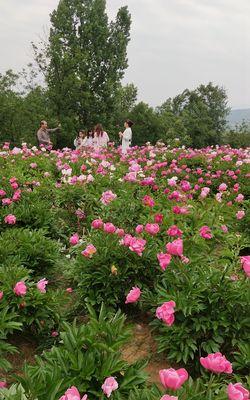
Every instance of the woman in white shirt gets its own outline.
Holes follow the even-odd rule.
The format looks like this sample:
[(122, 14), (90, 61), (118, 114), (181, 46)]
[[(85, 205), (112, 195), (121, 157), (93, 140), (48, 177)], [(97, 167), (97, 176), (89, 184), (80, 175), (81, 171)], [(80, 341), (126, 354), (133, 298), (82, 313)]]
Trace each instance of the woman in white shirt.
[(87, 138), (86, 145), (88, 147), (92, 147), (93, 145), (93, 140), (94, 134), (92, 130), (88, 130), (87, 134)]
[(97, 124), (95, 128), (95, 131), (93, 141), (94, 148), (98, 149), (101, 148), (107, 148), (109, 140), (109, 136), (108, 136), (107, 132), (104, 131), (102, 126), (101, 124)]
[(125, 129), (123, 133), (121, 131), (119, 134), (120, 138), (122, 141), (122, 154), (126, 154), (131, 144), (132, 136), (132, 131), (131, 127), (133, 126), (133, 122), (130, 120), (126, 120), (124, 124)]
[(76, 149), (77, 150), (81, 149), (85, 146), (86, 146), (87, 139), (86, 134), (84, 131), (79, 131), (78, 137), (74, 140), (74, 145)]

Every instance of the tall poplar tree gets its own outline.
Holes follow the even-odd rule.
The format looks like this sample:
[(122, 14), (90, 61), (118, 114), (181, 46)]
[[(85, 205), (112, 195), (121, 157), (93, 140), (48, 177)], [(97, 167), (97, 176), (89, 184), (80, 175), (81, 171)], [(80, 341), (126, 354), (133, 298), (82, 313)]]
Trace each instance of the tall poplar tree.
[(60, 0), (57, 9), (51, 13), (51, 26), (48, 44), (43, 48), (34, 46), (36, 61), (43, 71), (48, 85), (51, 102), (67, 136), (75, 134), (74, 130), (80, 127), (89, 127), (98, 122), (108, 125), (111, 120), (121, 80), (128, 65), (127, 60), (127, 47), (130, 37), (131, 18), (127, 7), (120, 8), (114, 21), (109, 21), (106, 11), (106, 0)]

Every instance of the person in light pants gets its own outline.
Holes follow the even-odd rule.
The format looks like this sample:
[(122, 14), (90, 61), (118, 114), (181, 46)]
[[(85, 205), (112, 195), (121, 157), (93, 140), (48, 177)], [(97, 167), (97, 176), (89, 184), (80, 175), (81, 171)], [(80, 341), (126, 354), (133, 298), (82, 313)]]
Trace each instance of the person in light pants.
[(122, 140), (122, 154), (126, 154), (128, 149), (129, 149), (131, 144), (132, 138), (132, 131), (131, 127), (133, 126), (133, 122), (130, 120), (126, 120), (124, 124), (125, 129), (123, 133), (121, 132), (119, 132), (120, 139)]

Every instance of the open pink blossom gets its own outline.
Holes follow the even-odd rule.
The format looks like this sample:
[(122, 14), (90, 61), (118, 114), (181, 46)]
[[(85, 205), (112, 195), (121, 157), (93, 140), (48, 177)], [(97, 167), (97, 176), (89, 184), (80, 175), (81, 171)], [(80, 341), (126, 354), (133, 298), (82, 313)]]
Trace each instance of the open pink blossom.
[(0, 300), (2, 300), (4, 294), (3, 291), (0, 291)]
[(168, 368), (170, 369), (164, 369), (159, 371), (159, 374), (162, 385), (166, 388), (173, 389), (171, 390), (176, 390), (180, 388), (183, 384), (186, 380), (187, 381), (189, 376), (187, 371), (183, 368), (176, 370), (172, 368)]
[(167, 234), (170, 236), (174, 236), (181, 237), (183, 233), (176, 225), (172, 225), (172, 227), (171, 225), (167, 231)]
[(241, 258), (240, 256), (241, 265), (247, 276), (250, 277), (250, 256), (242, 256)]
[(136, 226), (135, 231), (137, 234), (141, 234), (143, 231), (144, 230), (144, 226), (141, 224), (140, 224)]
[(79, 240), (79, 235), (77, 233), (73, 234), (70, 238), (70, 240), (69, 240), (71, 245), (74, 246), (77, 244), (78, 244)]
[(145, 197), (144, 195), (143, 202), (143, 203), (145, 206), (154, 207), (155, 203), (153, 199), (148, 195), (146, 195)]
[(239, 220), (243, 219), (245, 215), (245, 211), (243, 210), (241, 210), (237, 212), (236, 215), (237, 220)]
[(109, 398), (111, 395), (111, 394), (113, 391), (118, 389), (118, 383), (115, 378), (111, 377), (107, 377), (109, 378), (106, 378), (102, 386), (103, 393)]
[(103, 192), (100, 200), (104, 205), (107, 205), (113, 201), (117, 196), (118, 195), (114, 194), (110, 189), (109, 191)]
[(223, 183), (221, 184), (220, 184), (218, 189), (221, 193), (222, 192), (227, 190), (227, 184)]
[(21, 297), (26, 295), (27, 289), (27, 288), (24, 282), (22, 281), (18, 281), (20, 282), (17, 282), (13, 290), (14, 292), (17, 296), (21, 296)]
[(205, 239), (211, 239), (212, 237), (211, 229), (207, 226), (202, 226), (199, 231), (201, 237)]
[(168, 253), (172, 255), (175, 255), (181, 257), (183, 254), (183, 241), (180, 237), (172, 242), (166, 244), (166, 248)]
[(149, 234), (153, 236), (157, 234), (160, 230), (160, 228), (158, 224), (154, 223), (155, 224), (147, 223), (145, 226), (145, 231)]
[(3, 388), (7, 388), (7, 383), (4, 381), (0, 381), (0, 389)]
[(230, 383), (227, 388), (227, 392), (228, 398), (230, 400), (249, 400), (250, 398), (250, 394), (248, 390), (243, 387), (241, 383), (238, 383), (234, 384)]
[(14, 225), (16, 223), (16, 219), (15, 215), (11, 214), (7, 215), (4, 219), (4, 222), (10, 225)]
[(137, 302), (141, 295), (141, 291), (140, 288), (136, 287), (133, 287), (130, 291), (126, 297), (126, 299), (125, 304)]
[(95, 219), (97, 220), (93, 220), (91, 224), (91, 227), (94, 229), (101, 229), (103, 226), (103, 221), (100, 219)]
[(104, 223), (103, 226), (104, 231), (111, 234), (114, 233), (115, 233), (116, 229), (116, 228), (112, 223), (108, 222), (109, 223)]
[(171, 261), (172, 256), (170, 254), (164, 253), (161, 253), (157, 254), (157, 256), (161, 269), (164, 271), (170, 263)]
[(167, 301), (169, 302), (164, 302), (161, 306), (156, 309), (156, 316), (158, 319), (163, 321), (166, 325), (171, 326), (174, 322), (175, 318), (174, 313), (175, 312), (174, 308), (176, 305), (177, 304), (173, 301)]
[(129, 244), (129, 249), (134, 252), (140, 256), (142, 256), (143, 251), (145, 250), (146, 240), (139, 238), (132, 237)]
[(67, 391), (65, 393), (59, 400), (87, 400), (88, 398), (86, 394), (81, 398), (80, 394), (78, 390), (75, 386), (70, 387), (72, 388), (67, 389)]
[(46, 286), (48, 283), (48, 281), (44, 278), (40, 280), (39, 281), (37, 284), (37, 289), (42, 293), (46, 293)]
[(233, 370), (232, 369), (232, 364), (227, 360), (225, 356), (224, 356), (219, 352), (215, 353), (211, 353), (206, 357), (201, 357), (200, 360), (201, 365), (205, 368), (215, 373), (226, 373), (231, 374)]
[(178, 400), (178, 397), (175, 396), (165, 395), (163, 397), (162, 396), (160, 400)]

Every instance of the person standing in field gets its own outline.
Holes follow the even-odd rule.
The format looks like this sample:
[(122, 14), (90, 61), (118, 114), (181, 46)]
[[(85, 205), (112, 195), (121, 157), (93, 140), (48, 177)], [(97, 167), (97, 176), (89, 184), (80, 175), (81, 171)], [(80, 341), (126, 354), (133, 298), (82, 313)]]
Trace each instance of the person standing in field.
[(56, 128), (52, 129), (48, 129), (47, 121), (43, 120), (40, 123), (40, 127), (38, 131), (37, 132), (37, 137), (39, 145), (50, 146), (54, 145), (53, 144), (50, 139), (50, 133), (56, 132), (56, 131), (60, 130), (60, 123), (59, 126)]
[(95, 149), (103, 148), (107, 148), (109, 140), (109, 136), (108, 136), (107, 132), (104, 131), (102, 126), (101, 124), (97, 124), (95, 127), (95, 129), (93, 141), (93, 145)]
[(82, 131), (79, 131), (78, 135), (74, 141), (74, 145), (76, 149), (76, 150), (83, 149), (86, 145), (87, 147), (87, 137), (86, 132)]
[(93, 139), (94, 135), (93, 131), (89, 129), (87, 132), (87, 137), (86, 146), (88, 147), (92, 147), (93, 145)]
[(132, 138), (132, 131), (131, 127), (133, 126), (133, 122), (130, 120), (126, 120), (124, 124), (125, 129), (123, 133), (121, 132), (119, 132), (120, 139), (122, 140), (122, 154), (126, 154), (128, 149), (129, 149), (131, 144)]

